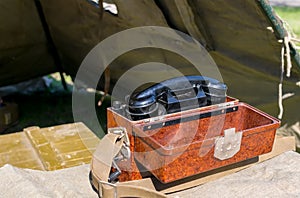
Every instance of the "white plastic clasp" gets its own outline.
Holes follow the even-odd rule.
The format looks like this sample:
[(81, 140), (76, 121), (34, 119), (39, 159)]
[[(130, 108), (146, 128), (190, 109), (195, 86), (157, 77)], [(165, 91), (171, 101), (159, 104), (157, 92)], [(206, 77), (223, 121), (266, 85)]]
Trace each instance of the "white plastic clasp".
[(220, 160), (224, 160), (228, 159), (232, 157), (237, 153), (239, 152), (241, 144), (242, 136), (242, 132), (235, 132), (235, 128), (229, 128), (231, 129), (224, 130), (224, 137), (218, 137), (215, 142), (215, 146), (214, 157)]

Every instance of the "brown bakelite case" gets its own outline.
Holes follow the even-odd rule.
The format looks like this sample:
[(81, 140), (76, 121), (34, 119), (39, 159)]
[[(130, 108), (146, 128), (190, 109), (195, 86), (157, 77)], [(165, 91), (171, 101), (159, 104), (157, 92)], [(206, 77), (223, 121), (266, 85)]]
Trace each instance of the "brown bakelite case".
[[(118, 127), (122, 127), (126, 128), (130, 142), (130, 149), (132, 154), (130, 159), (123, 160), (118, 162), (117, 163), (119, 167), (122, 171), (121, 175), (119, 177), (119, 181), (124, 181), (137, 180), (142, 178), (140, 171), (137, 166), (135, 162), (135, 158), (134, 157), (137, 151), (144, 149), (148, 145), (143, 146), (139, 146), (137, 149), (135, 144), (141, 145), (139, 141), (140, 140), (136, 140), (135, 135), (133, 131), (133, 128), (137, 129), (144, 125), (148, 125), (157, 122), (158, 120), (162, 121), (166, 119), (171, 120), (171, 119), (180, 117), (184, 115), (188, 115), (196, 113), (203, 111), (208, 111), (219, 108), (222, 106), (231, 106), (237, 104), (238, 100), (234, 98), (227, 96), (225, 103), (208, 106), (190, 110), (185, 111), (166, 115), (162, 117), (153, 117), (155, 118), (133, 121), (120, 114), (112, 108), (107, 108), (107, 127), (110, 128)], [(165, 131), (171, 130), (167, 135), (165, 140), (166, 142), (169, 135), (174, 133), (173, 128), (163, 127)], [(139, 161), (143, 164), (143, 160)], [(140, 134), (143, 134), (142, 130)], [(146, 137), (149, 138), (150, 136)], [(148, 144), (151, 145), (151, 143)]]
[(189, 112), (184, 112), (178, 113), (159, 121), (148, 123), (138, 123), (133, 127), (134, 141), (134, 153), (135, 159), (154, 175), (157, 179), (164, 183), (167, 183), (208, 171), (253, 158), (262, 154), (270, 152), (272, 150), (276, 129), (281, 125), (278, 120), (251, 106), (243, 103), (239, 103), (234, 105), (221, 107), (208, 110), (197, 109)]
[(132, 134), (132, 129), (134, 125), (143, 123), (141, 122), (143, 121), (132, 121), (113, 110), (113, 108), (108, 108), (107, 111), (107, 128), (122, 127), (126, 129), (130, 143), (130, 148), (131, 154), (130, 159), (125, 159), (121, 161), (117, 162), (117, 164), (122, 172), (121, 171), (121, 175), (118, 178), (120, 182), (143, 179), (138, 168), (135, 162), (134, 157), (132, 154), (134, 153), (134, 137)]

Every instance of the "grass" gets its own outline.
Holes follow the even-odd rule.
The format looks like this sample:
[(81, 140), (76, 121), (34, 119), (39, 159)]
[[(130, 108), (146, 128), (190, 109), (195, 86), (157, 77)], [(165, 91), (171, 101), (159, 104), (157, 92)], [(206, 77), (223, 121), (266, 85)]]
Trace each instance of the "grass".
[(279, 16), (285, 21), (287, 22), (297, 37), (298, 38), (300, 38), (300, 7), (274, 7), (274, 9)]
[(73, 122), (72, 110), (72, 94), (71, 96), (72, 85), (70, 79), (68, 86), (69, 90), (64, 90), (58, 73), (47, 76), (48, 86), (41, 86), (37, 87), (33, 90), (22, 92), (14, 93), (2, 98), (6, 102), (13, 102), (18, 104), (19, 110), (19, 122), (2, 133), (8, 133), (20, 131), (27, 127), (33, 126), (46, 127), (61, 124)]
[[(72, 92), (73, 88), (72, 85), (72, 81), (70, 77), (65, 77), (68, 84), (68, 90), (64, 90), (61, 81), (60, 77), (58, 73), (50, 74), (46, 78), (52, 82), (47, 85), (46, 89), (30, 92), (32, 93), (16, 93), (2, 98), (6, 102), (13, 102), (18, 104), (19, 110), (19, 122), (15, 125), (11, 127), (3, 132), (0, 132), (0, 134), (5, 134), (22, 131), (24, 128), (32, 126), (47, 127), (74, 122), (72, 110)], [(97, 124), (91, 122), (88, 118), (84, 117), (79, 121), (82, 121), (100, 137), (103, 133), (99, 131), (106, 128), (106, 109), (110, 104), (110, 100), (106, 99), (101, 107), (97, 107), (98, 120), (102, 128), (102, 129), (96, 128)], [(102, 95), (96, 94), (95, 101), (95, 105)], [(85, 94), (94, 94), (92, 93), (82, 93)], [(84, 113), (85, 109), (86, 108), (82, 107)]]
[(43, 93), (34, 93), (31, 95), (15, 94), (5, 98), (3, 100), (17, 103), (19, 108), (19, 120), (18, 124), (12, 127), (5, 131), (5, 133), (20, 131), (27, 127), (33, 126), (46, 127), (60, 124), (69, 123), (73, 122), (72, 112), (71, 110), (72, 106), (71, 101), (71, 94), (67, 92), (56, 93), (54, 94), (45, 92)]

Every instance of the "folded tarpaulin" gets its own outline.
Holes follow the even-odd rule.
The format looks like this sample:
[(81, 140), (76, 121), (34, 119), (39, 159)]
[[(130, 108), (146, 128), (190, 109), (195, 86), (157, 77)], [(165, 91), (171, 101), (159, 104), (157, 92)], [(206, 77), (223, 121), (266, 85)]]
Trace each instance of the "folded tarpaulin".
[[(246, 197), (295, 197), (299, 196), (300, 192), (298, 185), (300, 181), (300, 173), (298, 170), (298, 165), (300, 162), (300, 155), (295, 152), (289, 151), (269, 160), (253, 166), (231, 175), (226, 176), (215, 181), (209, 182), (200, 186), (168, 195), (168, 197), (199, 197), (200, 194), (203, 197)], [(71, 168), (48, 172), (26, 169), (20, 169), (10, 165), (6, 165), (0, 168), (0, 184), (1, 196), (6, 197), (27, 197), (31, 196), (42, 197), (98, 197), (97, 193), (93, 191), (89, 181), (89, 177), (90, 165), (84, 165)]]

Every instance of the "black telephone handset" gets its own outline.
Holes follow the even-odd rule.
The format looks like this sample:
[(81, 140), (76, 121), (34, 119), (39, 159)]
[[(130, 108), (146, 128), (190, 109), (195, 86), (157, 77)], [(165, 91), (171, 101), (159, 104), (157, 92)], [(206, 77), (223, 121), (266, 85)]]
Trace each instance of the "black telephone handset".
[(128, 103), (128, 111), (130, 115), (132, 120), (138, 120), (147, 118), (163, 114), (170, 113), (178, 112), (184, 110), (201, 107), (209, 105), (214, 104), (225, 102), (226, 96), (227, 86), (219, 81), (215, 79), (203, 76), (183, 76), (170, 79), (153, 85), (143, 91), (135, 92), (130, 96)]

